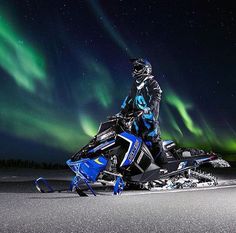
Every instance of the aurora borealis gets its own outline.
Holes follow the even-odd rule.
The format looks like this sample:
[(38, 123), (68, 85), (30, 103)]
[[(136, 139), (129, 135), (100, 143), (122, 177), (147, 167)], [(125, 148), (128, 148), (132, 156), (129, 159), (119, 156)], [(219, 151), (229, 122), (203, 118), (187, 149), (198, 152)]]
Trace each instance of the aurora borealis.
[(236, 116), (235, 101), (236, 97), (235, 34), (236, 12), (231, 4), (218, 1), (199, 2), (193, 1), (108, 1), (62, 1), (10, 0), (0, 2), (0, 139), (0, 158), (18, 158), (53, 161), (63, 161), (87, 142), (95, 134), (100, 122), (119, 111), (120, 105), (127, 94), (132, 81), (130, 65), (128, 59), (132, 57), (145, 57), (151, 61), (154, 73), (163, 91), (160, 113), (161, 132), (164, 139), (174, 139), (181, 145), (215, 150), (227, 155), (236, 153)]
[(1, 42), (0, 47), (0, 61), (2, 69), (7, 73), (10, 78), (13, 78), (17, 85), (22, 88), (28, 91), (33, 92), (35, 91), (35, 87), (37, 82), (41, 83), (45, 83), (46, 79), (44, 68), (44, 61), (40, 54), (35, 51), (29, 45), (25, 45), (21, 39), (22, 37), (17, 32), (11, 24), (9, 20), (0, 12), (1, 17), (0, 26), (0, 38)]

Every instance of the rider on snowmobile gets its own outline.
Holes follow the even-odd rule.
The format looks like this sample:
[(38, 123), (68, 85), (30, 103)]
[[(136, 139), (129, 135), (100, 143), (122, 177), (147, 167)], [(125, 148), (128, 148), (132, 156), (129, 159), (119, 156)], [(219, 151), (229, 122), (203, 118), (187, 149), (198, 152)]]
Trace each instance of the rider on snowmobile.
[(158, 83), (152, 75), (152, 67), (150, 63), (146, 59), (138, 58), (129, 60), (132, 62), (133, 68), (132, 74), (134, 81), (128, 96), (125, 99), (121, 107), (121, 111), (116, 115), (125, 115), (131, 112), (142, 110), (143, 112), (142, 116), (136, 119), (133, 124), (132, 128), (134, 132), (137, 135), (143, 138), (144, 141), (149, 141), (149, 145), (151, 142), (150, 150), (153, 156), (156, 163), (161, 166), (167, 162), (166, 156), (162, 146), (162, 142), (160, 136), (160, 131), (158, 118), (159, 116), (159, 108), (161, 99), (161, 95), (162, 91)]

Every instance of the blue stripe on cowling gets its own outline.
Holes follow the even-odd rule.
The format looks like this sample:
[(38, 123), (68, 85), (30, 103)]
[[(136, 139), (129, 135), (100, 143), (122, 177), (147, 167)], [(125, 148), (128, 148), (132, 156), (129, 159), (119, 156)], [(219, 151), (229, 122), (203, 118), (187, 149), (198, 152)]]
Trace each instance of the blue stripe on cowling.
[(107, 141), (99, 145), (94, 148), (89, 150), (88, 153), (93, 153), (101, 149), (106, 146), (108, 146), (108, 145), (113, 143), (115, 140), (109, 140), (111, 141)]
[[(132, 144), (128, 155), (123, 165), (122, 164), (122, 168), (124, 166), (128, 166), (132, 163), (135, 158), (137, 154), (137, 152), (138, 152), (142, 142), (141, 138), (135, 136), (126, 132), (122, 132), (120, 135), (125, 138), (126, 138), (131, 141)], [(130, 153), (131, 153), (134, 148), (134, 145), (137, 140), (139, 143), (138, 147), (134, 153), (135, 153), (132, 160), (129, 160)]]

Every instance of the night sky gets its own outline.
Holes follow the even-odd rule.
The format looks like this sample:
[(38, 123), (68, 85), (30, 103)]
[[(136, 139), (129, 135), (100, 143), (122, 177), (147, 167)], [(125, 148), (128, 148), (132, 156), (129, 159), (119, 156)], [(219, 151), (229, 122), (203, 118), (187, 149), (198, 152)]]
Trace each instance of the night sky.
[(158, 81), (163, 91), (160, 113), (162, 139), (175, 139), (180, 145), (211, 149), (228, 154), (236, 153), (236, 10), (232, 1), (178, 1), (104, 0), (100, 1), (24, 0), (0, 0), (0, 158), (29, 159), (41, 161), (63, 161), (81, 147), (95, 134), (100, 122), (119, 111), (122, 101), (128, 93), (132, 81), (129, 57), (145, 57), (152, 63), (154, 76)]

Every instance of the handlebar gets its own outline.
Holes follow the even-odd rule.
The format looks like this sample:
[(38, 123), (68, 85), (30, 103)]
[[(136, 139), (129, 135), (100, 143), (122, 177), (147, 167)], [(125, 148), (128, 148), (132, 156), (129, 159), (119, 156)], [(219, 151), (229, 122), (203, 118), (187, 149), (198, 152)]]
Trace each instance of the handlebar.
[(118, 116), (114, 115), (112, 116), (107, 116), (107, 119), (112, 120), (124, 118), (122, 116)]
[(129, 114), (125, 115), (116, 115), (106, 117), (110, 120), (121, 119), (130, 119), (136, 117), (140, 117), (143, 113), (143, 111), (135, 111), (137, 112), (133, 112)]

